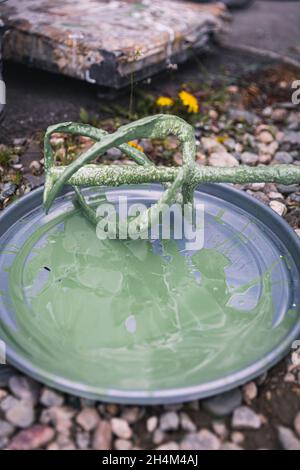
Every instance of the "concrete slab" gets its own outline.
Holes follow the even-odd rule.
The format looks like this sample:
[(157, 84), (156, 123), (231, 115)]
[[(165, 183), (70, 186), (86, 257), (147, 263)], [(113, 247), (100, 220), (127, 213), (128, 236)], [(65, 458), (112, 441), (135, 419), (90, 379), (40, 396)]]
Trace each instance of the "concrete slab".
[(12, 0), (1, 5), (0, 14), (7, 28), (4, 40), (4, 58), (9, 59), (108, 87), (119, 88), (129, 83), (134, 72), (136, 79), (144, 78), (175, 63), (184, 61), (195, 51), (200, 51), (207, 47), (212, 37), (221, 30), (225, 8), (220, 5), (202, 5), (195, 3), (165, 0), (129, 0), (125, 1), (85, 0)]

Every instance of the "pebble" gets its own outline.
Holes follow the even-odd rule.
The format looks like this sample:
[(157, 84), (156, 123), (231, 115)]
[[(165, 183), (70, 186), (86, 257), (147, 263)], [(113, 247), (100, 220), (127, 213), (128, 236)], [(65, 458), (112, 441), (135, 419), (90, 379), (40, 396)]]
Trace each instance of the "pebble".
[(166, 413), (165, 413), (161, 416), (160, 420), (160, 424), (159, 427), (161, 431), (173, 431), (178, 429), (179, 425), (179, 418), (177, 413), (175, 412), (171, 411)]
[(6, 421), (0, 419), (0, 438), (7, 437), (11, 435), (14, 431), (15, 428), (14, 427), (12, 424)]
[(242, 392), (243, 394), (243, 398), (246, 403), (249, 404), (257, 397), (257, 385), (252, 381), (243, 386)]
[(76, 443), (78, 448), (84, 450), (84, 449), (88, 449), (90, 445), (90, 434), (87, 432), (80, 432), (76, 433)]
[(132, 448), (132, 444), (129, 440), (123, 439), (116, 439), (114, 443), (114, 446), (116, 450), (131, 450)]
[(277, 188), (279, 192), (285, 195), (288, 195), (292, 193), (300, 191), (300, 185), (296, 184), (286, 185), (281, 184), (277, 184)]
[(154, 444), (157, 445), (161, 444), (164, 440), (165, 438), (165, 433), (160, 430), (161, 429), (156, 429), (153, 434), (153, 435), (152, 439)]
[(180, 445), (180, 450), (218, 450), (220, 447), (220, 441), (217, 436), (207, 429), (203, 429), (197, 433), (191, 433), (186, 436), (182, 441)]
[(295, 233), (300, 237), (300, 229), (295, 229)]
[(285, 205), (278, 201), (274, 200), (270, 202), (269, 205), (271, 208), (271, 209), (275, 211), (278, 215), (283, 216), (287, 213), (287, 209)]
[(37, 175), (41, 172), (42, 168), (42, 166), (39, 161), (35, 160), (34, 160), (30, 163), (29, 167), (33, 175)]
[(243, 164), (249, 165), (253, 166), (256, 165), (259, 159), (258, 155), (254, 153), (250, 152), (243, 152), (241, 155), (241, 160)]
[(59, 407), (55, 406), (55, 407), (48, 408), (44, 410), (41, 415), (40, 420), (43, 424), (53, 423), (57, 431), (62, 434), (68, 435), (72, 426), (72, 419), (75, 413), (75, 410), (69, 407)]
[(146, 424), (147, 431), (150, 433), (154, 432), (157, 427), (158, 423), (158, 418), (156, 416), (152, 416), (148, 418)]
[(249, 183), (251, 184), (247, 185), (248, 189), (251, 189), (253, 191), (263, 191), (265, 187), (265, 183)]
[(213, 430), (221, 439), (225, 439), (227, 437), (228, 433), (227, 427), (226, 427), (225, 423), (218, 421), (216, 421), (212, 423)]
[(112, 428), (113, 433), (118, 437), (122, 439), (130, 439), (132, 435), (132, 431), (128, 423), (124, 420), (120, 418), (112, 418), (111, 422)]
[(18, 400), (16, 404), (8, 410), (5, 415), (6, 419), (12, 424), (21, 428), (25, 428), (29, 426), (33, 423), (34, 419), (34, 411), (33, 407), (32, 402), (25, 400)]
[(39, 390), (40, 388), (38, 384), (33, 380), (27, 377), (23, 376), (18, 376), (14, 375), (9, 380), (9, 388), (12, 393), (18, 398), (27, 400), (32, 402), (33, 404), (37, 402), (39, 394)]
[(94, 408), (85, 408), (77, 415), (76, 420), (76, 422), (86, 431), (90, 431), (96, 428), (97, 425), (100, 419), (99, 415), (96, 409)]
[(262, 153), (264, 154), (259, 155), (259, 163), (263, 164), (267, 164), (270, 163), (272, 158), (270, 154)]
[(281, 123), (286, 120), (287, 116), (288, 116), (288, 112), (286, 109), (278, 108), (276, 109), (274, 109), (271, 114), (271, 120), (276, 123)]
[(174, 441), (170, 441), (156, 448), (156, 450), (174, 451), (176, 451), (180, 449), (179, 445), (175, 442)]
[(276, 199), (284, 199), (284, 197), (281, 193), (272, 191), (268, 193), (268, 197), (271, 199), (275, 200)]
[(280, 151), (275, 153), (273, 161), (274, 163), (283, 164), (292, 164), (293, 162), (293, 158), (290, 153), (282, 151)]
[(267, 144), (271, 143), (274, 139), (273, 140), (273, 136), (269, 131), (265, 130), (265, 131), (260, 132), (257, 137), (257, 140), (262, 143)]
[(43, 425), (35, 425), (18, 433), (16, 436), (14, 436), (8, 448), (10, 450), (32, 450), (40, 448), (44, 446), (53, 439), (54, 435), (54, 431), (51, 427)]
[(226, 149), (224, 145), (223, 145), (215, 139), (214, 138), (206, 137), (202, 137), (201, 142), (202, 146), (204, 151), (210, 154), (213, 153), (226, 153)]
[(259, 429), (261, 426), (261, 419), (253, 410), (248, 407), (244, 406), (241, 406), (234, 411), (232, 421), (232, 427), (235, 429)]
[(180, 414), (180, 422), (181, 428), (185, 431), (190, 432), (194, 432), (198, 429), (197, 428), (196, 426), (187, 413), (183, 412), (181, 413)]
[(228, 443), (223, 443), (220, 448), (220, 450), (228, 451), (232, 451), (243, 450), (243, 448), (236, 444), (235, 443), (227, 442)]
[(296, 438), (295, 433), (294, 435), (293, 431), (288, 428), (279, 425), (278, 430), (278, 438), (284, 450), (300, 450), (300, 440)]
[(41, 394), (40, 399), (40, 403), (44, 405), (45, 407), (60, 406), (64, 403), (64, 397), (60, 394), (56, 392), (53, 390), (46, 388), (44, 388)]
[(294, 423), (294, 427), (296, 432), (299, 437), (300, 437), (300, 413), (299, 411), (295, 418)]
[(208, 161), (208, 162), (210, 166), (219, 167), (234, 167), (239, 165), (239, 163), (236, 158), (232, 155), (226, 152), (222, 153), (213, 153), (209, 156)]
[(202, 401), (202, 405), (204, 409), (213, 415), (221, 417), (229, 415), (238, 407), (241, 405), (242, 400), (242, 396), (241, 391), (237, 388), (229, 391), (211, 398), (206, 399)]
[(0, 405), (0, 409), (5, 412), (9, 410), (11, 408), (15, 406), (15, 405), (20, 401), (11, 395), (7, 395), (1, 402)]
[(128, 407), (124, 408), (121, 415), (122, 419), (124, 419), (130, 424), (132, 424), (136, 422), (140, 419), (141, 415), (141, 409), (138, 407)]
[(300, 146), (300, 132), (293, 131), (289, 131), (285, 133), (283, 139), (283, 143), (289, 144), (291, 146)]
[(243, 433), (236, 431), (231, 434), (231, 441), (235, 444), (240, 444), (244, 441), (245, 437)]
[(111, 425), (109, 421), (101, 420), (98, 425), (93, 436), (92, 447), (95, 450), (110, 450), (112, 446), (112, 430)]

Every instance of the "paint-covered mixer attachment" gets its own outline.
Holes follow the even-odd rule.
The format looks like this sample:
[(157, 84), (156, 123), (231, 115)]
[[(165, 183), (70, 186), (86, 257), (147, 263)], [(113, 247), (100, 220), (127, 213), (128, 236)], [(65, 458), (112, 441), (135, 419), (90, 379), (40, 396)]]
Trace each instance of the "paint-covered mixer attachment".
[[(157, 218), (163, 204), (171, 205), (176, 202), (193, 205), (194, 189), (201, 183), (215, 183), (225, 182), (234, 183), (271, 182), (288, 184), (300, 182), (300, 167), (291, 165), (261, 166), (254, 168), (242, 166), (232, 168), (220, 167), (203, 167), (196, 164), (195, 159), (196, 148), (193, 128), (181, 118), (170, 115), (156, 115), (139, 120), (121, 127), (115, 132), (110, 134), (103, 130), (87, 125), (68, 122), (49, 127), (46, 133), (44, 146), (46, 179), (44, 194), (44, 207), (47, 213), (56, 196), (65, 184), (72, 185), (75, 191), (77, 201), (86, 217), (93, 223), (97, 223), (97, 214), (86, 202), (80, 190), (81, 186), (119, 186), (124, 184), (163, 183), (165, 187), (165, 191), (157, 203), (131, 221), (131, 234), (137, 227), (139, 232), (149, 229), (149, 223)], [(169, 135), (175, 135), (182, 145), (182, 167), (171, 167), (155, 166), (142, 151), (127, 144), (130, 140), (145, 138), (155, 139), (164, 138)], [(53, 152), (51, 146), (51, 134), (60, 132), (70, 134), (75, 134), (88, 137), (95, 141), (94, 145), (66, 167), (54, 165)], [(97, 165), (89, 163), (112, 147), (117, 147), (138, 165)]]
[[(193, 128), (177, 116), (157, 115), (123, 126), (112, 134), (83, 124), (65, 123), (50, 127), (45, 136), (45, 156), (46, 178), (45, 188), (38, 188), (7, 207), (0, 215), (0, 339), (5, 342), (7, 361), (42, 382), (77, 395), (115, 402), (142, 404), (179, 402), (220, 393), (245, 382), (267, 370), (283, 356), (300, 335), (300, 241), (292, 228), (272, 210), (248, 194), (229, 185), (211, 183), (279, 182), (287, 184), (300, 182), (300, 167), (283, 165), (225, 168), (199, 167), (195, 161), (195, 142)], [(204, 224), (194, 232), (203, 234), (200, 247), (186, 248), (187, 234), (177, 239), (174, 232), (167, 237), (98, 237), (98, 208), (103, 208), (106, 199), (114, 208), (122, 196), (128, 201), (128, 212), (135, 204), (142, 206), (147, 211), (129, 220), (131, 235), (154, 226), (152, 222), (163, 207), (179, 202), (184, 209), (204, 206)], [(156, 167), (144, 153), (128, 144), (131, 140), (145, 138), (163, 138), (170, 134), (175, 135), (182, 144), (183, 167)], [(77, 134), (94, 139), (93, 145), (67, 166), (55, 166), (51, 145), (51, 136), (54, 132)], [(111, 147), (117, 147), (137, 165), (110, 165), (92, 164)]]

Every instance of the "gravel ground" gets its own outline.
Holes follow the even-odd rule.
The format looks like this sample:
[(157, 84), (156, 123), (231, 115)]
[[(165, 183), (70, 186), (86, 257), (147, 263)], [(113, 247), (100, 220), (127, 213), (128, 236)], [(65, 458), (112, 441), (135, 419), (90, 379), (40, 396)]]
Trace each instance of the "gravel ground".
[[(269, 372), (241, 388), (210, 399), (169, 406), (122, 406), (91, 401), (60, 393), (50, 389), (13, 370), (0, 385), (0, 448), (17, 449), (153, 449), (214, 449), (300, 449), (300, 366), (294, 366), (290, 355)], [(252, 72), (238, 79), (222, 72), (226, 80), (221, 83), (210, 78), (204, 86), (203, 75), (196, 81), (190, 86), (200, 102), (201, 110), (199, 118), (194, 120), (198, 148), (197, 160), (200, 165), (227, 166), (292, 163), (300, 166), (300, 108), (292, 105), (290, 99), (290, 82), (297, 77), (297, 71), (277, 66), (258, 72)], [(99, 111), (99, 99), (92, 88), (81, 89), (82, 85), (76, 84), (70, 91), (59, 78), (56, 90), (48, 86), (48, 95), (42, 95), (48, 83), (40, 82), (38, 91), (32, 82), (26, 82), (26, 93), (23, 97), (19, 88), (12, 86), (9, 95), (12, 100), (7, 112), (5, 127), (5, 143), (0, 146), (0, 203), (2, 207), (43, 181), (43, 158), (41, 148), (41, 133), (48, 124), (61, 120), (78, 119), (79, 107), (85, 105), (107, 129), (116, 126), (116, 118), (103, 117)], [(300, 237), (300, 185), (251, 184), (240, 187), (284, 217)], [(169, 140), (164, 142), (139, 142), (156, 162), (167, 159), (167, 163), (181, 164), (181, 157), (175, 142)], [(183, 78), (154, 84), (146, 90), (156, 93), (173, 95)], [(86, 145), (86, 141), (67, 142), (54, 136), (58, 159), (64, 160), (70, 147)], [(106, 155), (106, 163), (123, 157), (113, 152)], [(81, 92), (75, 102), (76, 93), (80, 88)]]

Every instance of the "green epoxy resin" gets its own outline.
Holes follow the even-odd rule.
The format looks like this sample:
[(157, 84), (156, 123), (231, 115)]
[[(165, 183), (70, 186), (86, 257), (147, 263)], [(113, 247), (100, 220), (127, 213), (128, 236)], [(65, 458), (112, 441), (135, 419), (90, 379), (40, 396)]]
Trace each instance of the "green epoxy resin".
[(236, 309), (229, 306), (230, 294), (224, 270), (231, 264), (229, 258), (215, 249), (204, 248), (190, 257), (183, 256), (174, 241), (158, 242), (159, 251), (148, 241), (97, 240), (94, 228), (76, 209), (67, 215), (60, 216), (37, 230), (18, 252), (9, 270), (10, 297), (17, 316), (17, 330), (6, 327), (4, 334), (19, 352), (23, 351), (27, 359), (51, 374), (69, 380), (104, 389), (151, 391), (175, 387), (187, 387), (219, 378), (253, 363), (278, 344), (295, 322), (295, 315), (288, 313), (276, 328), (272, 327), (273, 308), (271, 290), (271, 269), (238, 290), (241, 294), (259, 282), (263, 289), (256, 307), (248, 311)]

